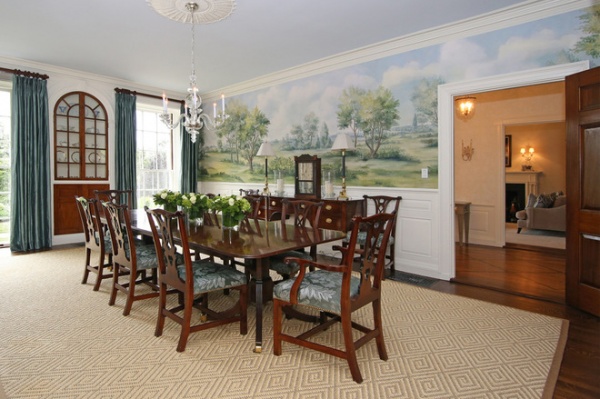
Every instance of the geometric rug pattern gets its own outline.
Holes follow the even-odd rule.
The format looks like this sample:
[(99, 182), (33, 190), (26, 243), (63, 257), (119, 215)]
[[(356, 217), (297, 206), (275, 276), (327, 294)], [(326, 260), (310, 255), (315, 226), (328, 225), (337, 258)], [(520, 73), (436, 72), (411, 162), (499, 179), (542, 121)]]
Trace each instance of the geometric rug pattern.
[[(85, 285), (80, 284), (83, 271), (83, 248), (67, 248), (32, 254), (3, 257), (1, 261), (2, 288), (0, 292), (0, 389), (9, 398), (354, 398), (532, 398), (551, 397), (569, 325), (563, 320), (471, 299), (432, 291), (425, 288), (388, 280), (383, 281), (384, 307), (383, 318), (385, 339), (389, 361), (378, 359), (375, 343), (371, 342), (358, 350), (358, 359), (364, 382), (358, 385), (352, 380), (346, 361), (283, 342), (283, 355), (272, 355), (272, 305), (268, 303), (264, 311), (263, 353), (253, 353), (254, 342), (255, 308), (250, 304), (248, 335), (239, 335), (239, 324), (231, 324), (191, 334), (185, 353), (176, 352), (179, 328), (167, 319), (162, 337), (154, 337), (157, 308), (157, 299), (134, 302), (130, 316), (123, 316), (123, 294), (118, 294), (116, 305), (109, 307), (109, 281), (105, 279), (99, 292), (92, 291), (93, 278)], [(332, 328), (318, 338), (322, 341), (342, 346), (339, 328)], [(295, 320), (285, 320), (285, 331), (297, 331), (306, 325)], [(223, 305), (236, 299), (217, 292), (210, 300)], [(369, 321), (370, 308), (364, 308), (358, 317)]]

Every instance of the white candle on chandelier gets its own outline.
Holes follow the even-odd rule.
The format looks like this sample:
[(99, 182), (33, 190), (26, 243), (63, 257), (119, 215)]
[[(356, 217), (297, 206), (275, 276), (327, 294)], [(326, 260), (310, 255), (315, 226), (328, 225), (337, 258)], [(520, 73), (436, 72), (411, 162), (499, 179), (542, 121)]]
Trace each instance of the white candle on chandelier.
[(222, 110), (223, 116), (225, 113), (225, 98), (224, 94), (221, 95), (221, 100)]
[(163, 91), (163, 113), (166, 114), (168, 110), (168, 100), (165, 93)]
[(217, 116), (217, 103), (215, 103), (217, 102), (213, 103), (213, 118), (216, 118)]

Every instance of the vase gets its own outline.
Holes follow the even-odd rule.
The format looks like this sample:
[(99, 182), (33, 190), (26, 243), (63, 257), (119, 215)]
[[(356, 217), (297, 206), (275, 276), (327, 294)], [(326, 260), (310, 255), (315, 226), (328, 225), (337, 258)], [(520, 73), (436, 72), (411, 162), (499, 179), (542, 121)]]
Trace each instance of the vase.
[(227, 229), (238, 230), (239, 228), (239, 219), (234, 214), (223, 212), (222, 215), (222, 227), (223, 229)]
[(172, 212), (176, 212), (178, 209), (176, 204), (164, 204), (163, 207), (165, 211)]

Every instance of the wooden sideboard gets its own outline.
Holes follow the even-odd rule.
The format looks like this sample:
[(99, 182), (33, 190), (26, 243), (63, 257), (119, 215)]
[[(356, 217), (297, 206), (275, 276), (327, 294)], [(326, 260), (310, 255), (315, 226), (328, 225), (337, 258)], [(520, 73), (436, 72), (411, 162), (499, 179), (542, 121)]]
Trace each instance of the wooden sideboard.
[(109, 189), (109, 184), (54, 184), (54, 235), (81, 233), (83, 229), (79, 213), (75, 201), (75, 195), (82, 196), (88, 198), (93, 198), (95, 190), (105, 190)]
[[(342, 231), (350, 231), (352, 218), (358, 215), (363, 215), (363, 199), (350, 199), (346, 200), (328, 199), (310, 199), (310, 201), (318, 202), (323, 201), (323, 206), (320, 218), (319, 227), (321, 228)], [(259, 217), (264, 217), (265, 213), (270, 217), (275, 213), (280, 213), (282, 209), (282, 201), (285, 199), (294, 200), (294, 197), (287, 197), (271, 196), (267, 197), (261, 196), (262, 201), (259, 212)], [(265, 205), (265, 201), (268, 197), (268, 209)]]

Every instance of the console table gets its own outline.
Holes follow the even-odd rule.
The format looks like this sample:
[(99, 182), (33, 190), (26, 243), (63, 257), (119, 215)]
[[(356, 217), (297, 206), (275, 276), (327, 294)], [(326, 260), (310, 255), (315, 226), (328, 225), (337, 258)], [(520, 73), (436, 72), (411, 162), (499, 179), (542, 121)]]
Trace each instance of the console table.
[[(464, 246), (463, 242), (468, 245), (469, 239), (469, 230), (470, 214), (470, 210), (471, 202), (455, 201), (455, 212), (457, 216), (458, 220), (458, 224), (459, 242), (460, 246)], [(464, 242), (463, 239), (463, 234), (464, 236)]]

